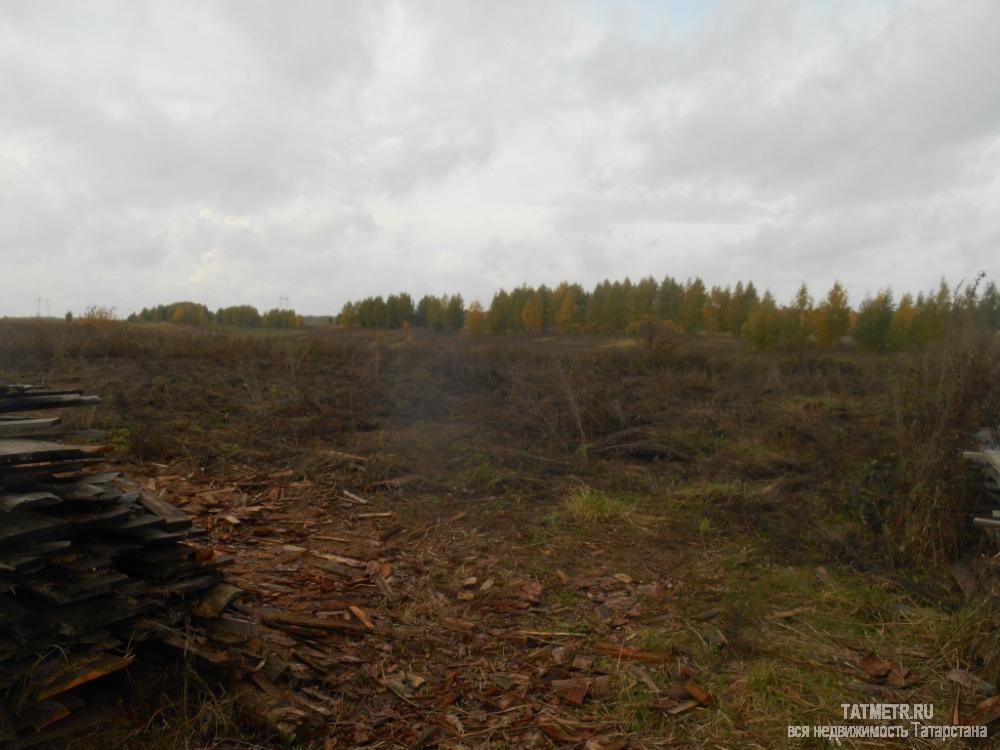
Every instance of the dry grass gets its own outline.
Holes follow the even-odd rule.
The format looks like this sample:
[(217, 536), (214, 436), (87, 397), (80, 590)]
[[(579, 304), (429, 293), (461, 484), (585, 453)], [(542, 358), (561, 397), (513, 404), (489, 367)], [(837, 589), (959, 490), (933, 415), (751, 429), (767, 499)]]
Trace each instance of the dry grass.
[(968, 474), (960, 459), (960, 450), (970, 446), (970, 432), (976, 428), (1000, 425), (1000, 339), (993, 333), (964, 331), (907, 362), (896, 394), (895, 411), (898, 465), (896, 475), (899, 491), (886, 516), (898, 558), (910, 562), (930, 557), (939, 562), (954, 559), (961, 547), (970, 541), (970, 529), (963, 521), (970, 511), (970, 500), (974, 497), (964, 481)]
[(635, 509), (634, 503), (590, 487), (583, 487), (568, 496), (563, 502), (563, 509), (574, 521), (586, 523), (605, 523), (624, 520), (628, 519)]
[[(338, 330), (267, 339), (158, 326), (19, 323), (0, 321), (0, 378), (86, 385), (106, 398), (103, 406), (80, 423), (111, 431), (125, 460), (163, 462), (210, 475), (232, 463), (287, 468), (315, 482), (317, 493), (348, 486), (380, 496), (409, 528), (463, 509), (470, 528), (429, 538), (423, 576), (399, 616), (420, 623), (432, 623), (445, 606), (440, 597), (462, 575), (500, 575), (474, 566), (502, 549), (504, 575), (543, 580), (550, 610), (537, 613), (537, 628), (585, 633), (589, 643), (622, 636), (647, 649), (676, 649), (688, 655), (719, 704), (675, 718), (655, 708), (649, 685), (624, 664), (612, 666), (617, 691), (609, 703), (593, 706), (644, 746), (782, 747), (787, 723), (832, 720), (839, 703), (876, 698), (854, 665), (862, 648), (913, 666), (918, 679), (904, 698), (950, 705), (954, 688), (942, 676), (955, 666), (1000, 680), (1000, 657), (992, 609), (962, 606), (942, 563), (963, 539), (966, 495), (956, 454), (974, 429), (997, 420), (997, 341), (972, 337), (914, 356), (849, 353), (751, 354), (731, 340), (688, 339), (669, 351), (608, 344), (602, 337), (484, 339), (422, 332), (376, 337)], [(164, 701), (149, 727), (119, 743), (122, 748), (238, 747), (230, 704), (212, 692)], [(595, 604), (555, 573), (584, 581), (619, 573), (675, 584), (638, 619), (616, 627), (595, 614)], [(324, 451), (330, 447), (369, 458), (363, 467), (331, 462)], [(392, 495), (375, 483), (401, 477), (417, 478)], [(677, 681), (675, 673), (646, 670), (662, 688)], [(820, 564), (832, 575), (832, 585), (816, 577)]]

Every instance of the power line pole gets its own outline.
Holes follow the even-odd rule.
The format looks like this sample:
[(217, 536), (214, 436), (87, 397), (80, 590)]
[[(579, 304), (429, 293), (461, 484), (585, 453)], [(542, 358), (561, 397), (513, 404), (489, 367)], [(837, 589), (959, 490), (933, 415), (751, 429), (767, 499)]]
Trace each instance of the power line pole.
[(289, 309), (289, 296), (279, 296), (279, 309)]

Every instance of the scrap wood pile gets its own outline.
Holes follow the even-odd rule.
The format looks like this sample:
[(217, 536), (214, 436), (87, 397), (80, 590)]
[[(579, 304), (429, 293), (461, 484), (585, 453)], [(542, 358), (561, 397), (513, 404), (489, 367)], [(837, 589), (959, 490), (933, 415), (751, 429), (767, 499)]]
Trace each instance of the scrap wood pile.
[(0, 711), (0, 747), (29, 747), (50, 742), (103, 722), (115, 715), (103, 688), (137, 659), (136, 644), (149, 640), (186, 652), (197, 651), (184, 626), (194, 612), (224, 631), (246, 626), (223, 613), (240, 591), (224, 582), (221, 570), (231, 558), (186, 543), (205, 533), (193, 526), (189, 517), (154, 494), (124, 480), (117, 473), (100, 470), (102, 448), (60, 442), (61, 419), (34, 413), (95, 404), (100, 399), (77, 392), (0, 385), (0, 684), (4, 689)]
[[(975, 436), (979, 450), (965, 451), (963, 456), (973, 470), (974, 484), (978, 485), (980, 502), (976, 508), (971, 522), (990, 535), (995, 542), (1000, 542), (1000, 431), (986, 428), (978, 431)], [(967, 595), (974, 598), (985, 593), (1000, 597), (1000, 577), (996, 574), (1000, 568), (1000, 554), (990, 556), (980, 555), (974, 557), (966, 563), (953, 565), (952, 571)]]
[(614, 709), (621, 693), (636, 690), (654, 694), (649, 706), (668, 722), (691, 720), (716, 701), (686, 655), (670, 649), (651, 651), (627, 639), (640, 622), (657, 622), (666, 600), (681, 583), (669, 577), (636, 581), (626, 574), (568, 577), (557, 573), (552, 585), (572, 589), (600, 621), (601, 638), (556, 624), (566, 615), (565, 607), (552, 607), (544, 583), (517, 570), (505, 553), (472, 530), (464, 513), (453, 513), (404, 527), (396, 513), (375, 507), (388, 499), (371, 497), (366, 486), (349, 493), (330, 482), (314, 483), (287, 470), (259, 470), (239, 466), (207, 476), (180, 467), (164, 466), (149, 484), (199, 520), (217, 546), (236, 558), (227, 574), (245, 592), (239, 603), (259, 626), (259, 634), (245, 649), (260, 656), (249, 677), (267, 696), (285, 697), (288, 720), (300, 712), (313, 718), (325, 748), (385, 747), (458, 750), (487, 746), (491, 737), (524, 748), (576, 745), (592, 750), (642, 746), (625, 737)]
[(1000, 530), (1000, 434), (990, 429), (984, 429), (977, 432), (976, 436), (980, 450), (964, 452), (964, 458), (977, 466), (984, 498), (986, 502), (982, 515), (977, 515), (973, 520), (974, 524), (982, 528)]

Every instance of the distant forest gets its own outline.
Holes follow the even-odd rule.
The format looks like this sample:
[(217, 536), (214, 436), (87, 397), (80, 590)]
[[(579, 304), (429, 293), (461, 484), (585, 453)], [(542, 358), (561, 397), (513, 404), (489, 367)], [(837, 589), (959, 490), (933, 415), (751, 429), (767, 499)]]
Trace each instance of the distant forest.
[(127, 320), (131, 322), (164, 322), (200, 326), (218, 325), (227, 327), (246, 328), (302, 328), (304, 323), (303, 317), (288, 309), (272, 309), (262, 314), (252, 305), (241, 305), (222, 308), (214, 313), (203, 304), (184, 301), (142, 309), (139, 313), (132, 313)]
[(976, 322), (1000, 330), (1000, 288), (982, 278), (953, 290), (944, 280), (934, 292), (902, 295), (897, 302), (889, 289), (851, 305), (844, 287), (838, 282), (820, 299), (816, 301), (804, 283), (788, 304), (780, 305), (769, 291), (760, 293), (752, 282), (708, 288), (700, 278), (681, 282), (668, 276), (661, 283), (650, 277), (636, 281), (603, 281), (588, 292), (581, 285), (564, 282), (554, 288), (525, 286), (496, 292), (487, 310), (477, 301), (465, 307), (461, 295), (423, 296), (417, 303), (406, 293), (347, 302), (336, 319), (341, 326), (379, 329), (418, 326), (446, 330), (464, 329), (474, 334), (505, 334), (522, 332), (621, 333), (652, 336), (667, 331), (722, 333), (745, 338), (758, 349), (797, 348), (813, 345), (826, 348), (847, 340), (863, 349), (877, 351), (915, 348), (944, 336), (956, 320)]
[[(752, 282), (708, 288), (699, 277), (682, 283), (668, 276), (661, 283), (650, 277), (636, 281), (603, 281), (587, 292), (581, 285), (564, 282), (554, 288), (525, 286), (497, 292), (486, 309), (477, 300), (466, 306), (461, 295), (423, 296), (416, 302), (406, 293), (372, 297), (345, 303), (334, 322), (348, 328), (464, 330), (472, 334), (561, 333), (626, 333), (653, 339), (673, 332), (721, 334), (742, 337), (757, 349), (818, 347), (827, 348), (842, 343), (873, 351), (913, 349), (945, 336), (956, 323), (975, 324), (1000, 331), (1000, 288), (980, 276), (972, 283), (952, 289), (943, 279), (936, 291), (895, 297), (889, 289), (867, 297), (853, 308), (841, 283), (837, 282), (817, 301), (804, 283), (787, 304), (779, 304), (769, 291), (760, 292)], [(222, 308), (213, 313), (204, 305), (188, 301), (142, 309), (127, 320), (241, 328), (301, 328), (306, 320), (292, 310), (273, 309), (261, 314), (254, 306), (244, 305)], [(314, 320), (333, 324), (335, 318), (325, 317)]]

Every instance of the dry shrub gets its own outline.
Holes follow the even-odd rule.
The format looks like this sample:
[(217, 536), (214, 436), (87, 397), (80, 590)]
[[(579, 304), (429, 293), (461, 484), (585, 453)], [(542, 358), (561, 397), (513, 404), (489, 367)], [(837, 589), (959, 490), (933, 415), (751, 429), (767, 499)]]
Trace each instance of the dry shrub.
[(994, 333), (970, 328), (959, 331), (947, 340), (913, 356), (908, 370), (897, 385), (895, 409), (898, 456), (896, 473), (897, 487), (893, 498), (887, 505), (883, 526), (892, 534), (890, 543), (898, 561), (913, 562), (953, 560), (969, 540), (972, 529), (968, 519), (972, 495), (965, 483), (966, 472), (960, 452), (972, 445), (972, 434), (977, 428), (1000, 424), (1000, 341)]

